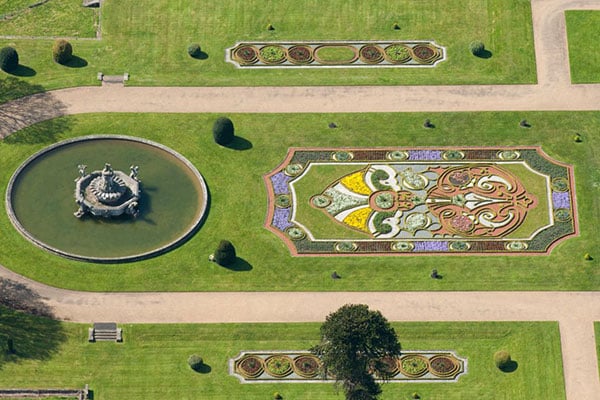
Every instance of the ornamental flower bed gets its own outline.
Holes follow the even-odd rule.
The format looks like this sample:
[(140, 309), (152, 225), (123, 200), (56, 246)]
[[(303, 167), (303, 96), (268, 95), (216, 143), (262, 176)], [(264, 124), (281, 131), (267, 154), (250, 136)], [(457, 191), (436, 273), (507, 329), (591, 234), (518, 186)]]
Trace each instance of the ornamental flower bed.
[[(280, 382), (297, 383), (318, 383), (335, 380), (332, 376), (322, 377), (321, 363), (318, 357), (306, 351), (254, 351), (241, 353), (235, 358), (230, 360), (230, 375), (236, 376), (242, 383)], [(404, 351), (401, 357), (385, 357), (379, 361), (384, 365), (387, 372), (385, 379), (391, 382), (398, 382), (409, 381), (414, 382), (457, 381), (461, 375), (467, 372), (467, 360), (450, 351)], [(377, 379), (385, 378), (377, 376)]]
[[(486, 147), (468, 148), (456, 148), (290, 149), (285, 162), (264, 177), (269, 197), (266, 227), (285, 241), (293, 255), (359, 255), (504, 254), (548, 254), (556, 243), (577, 234), (577, 219), (572, 167), (551, 159), (538, 147), (500, 148)], [(323, 188), (309, 193), (296, 191), (296, 187)], [(332, 176), (331, 168), (346, 172)], [(334, 232), (325, 237), (314, 232)], [(327, 225), (325, 230), (315, 224)]]
[(325, 41), (323, 42), (240, 42), (226, 50), (226, 61), (232, 63), (238, 67), (266, 68), (303, 67), (433, 67), (446, 58), (445, 48), (438, 45), (433, 41)]

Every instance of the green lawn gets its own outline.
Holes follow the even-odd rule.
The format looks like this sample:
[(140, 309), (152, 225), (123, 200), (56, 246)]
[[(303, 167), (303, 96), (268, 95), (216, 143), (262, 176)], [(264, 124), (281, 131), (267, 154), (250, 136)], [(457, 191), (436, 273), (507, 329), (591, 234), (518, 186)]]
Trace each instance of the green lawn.
[(598, 30), (598, 26), (600, 26), (600, 11), (590, 11), (573, 10), (565, 12), (566, 16), (569, 54), (571, 73), (571, 79), (573, 83), (600, 83), (600, 55), (592, 44), (596, 41)]
[[(66, 68), (51, 62), (51, 40), (0, 39), (0, 45), (14, 45), (19, 52), (23, 64), (32, 70), (25, 79), (33, 84), (42, 84), (47, 88), (92, 84), (98, 70), (108, 74), (130, 73), (132, 85), (212, 86), (319, 85), (489, 84), (530, 83), (536, 82), (530, 3), (526, 0), (457, 0), (441, 4), (435, 0), (423, 0), (416, 3), (409, 0), (374, 0), (367, 2), (359, 0), (304, 1), (228, 0), (201, 4), (178, 0), (162, 0), (144, 3), (134, 0), (106, 0), (101, 7), (102, 41), (73, 40), (74, 53), (89, 63), (84, 68)], [(448, 60), (433, 68), (408, 69), (404, 68), (350, 68), (341, 73), (339, 69), (240, 70), (224, 61), (224, 50), (240, 40), (420, 40), (433, 40), (447, 48)], [(29, 14), (9, 21), (0, 21), (0, 33), (16, 33), (14, 26), (31, 35), (50, 34), (44, 26), (32, 20), (19, 21)], [(73, 20), (82, 36), (88, 36), (93, 23), (89, 10), (79, 7), (81, 15), (75, 17), (66, 10), (63, 19)], [(491, 59), (477, 58), (470, 54), (468, 46), (472, 40), (481, 40), (492, 53)], [(198, 41), (209, 57), (204, 60), (193, 59), (186, 54), (187, 45)], [(56, 35), (66, 35), (61, 23)], [(43, 13), (54, 1), (38, 8)], [(274, 31), (266, 30), (267, 23), (273, 23)], [(396, 22), (402, 27), (399, 31), (391, 28)]]
[[(104, 342), (87, 344), (87, 330), (89, 325), (52, 322), (32, 317), (6, 309), (0, 309), (0, 332), (13, 337), (17, 351), (23, 350), (26, 356), (0, 357), (0, 387), (52, 387), (79, 388), (89, 383), (95, 400), (128, 399), (269, 399), (276, 390), (287, 399), (342, 399), (342, 394), (336, 395), (331, 384), (240, 384), (237, 379), (228, 375), (228, 360), (243, 350), (303, 350), (319, 341), (319, 324), (289, 324), (123, 325), (124, 340), (122, 344)], [(425, 399), (463, 399), (467, 398), (504, 399), (522, 398), (525, 393), (530, 400), (565, 399), (558, 323), (552, 322), (420, 323), (392, 323), (405, 350), (455, 350), (459, 356), (468, 358), (468, 372), (455, 383), (389, 383), (384, 385), (382, 399), (407, 399), (416, 391)], [(492, 354), (500, 348), (509, 351), (519, 367), (512, 373), (504, 373), (495, 368)], [(188, 356), (195, 353), (201, 355), (212, 371), (203, 374), (194, 372), (186, 365)], [(30, 341), (34, 335), (39, 335), (36, 341)], [(46, 336), (41, 329), (50, 329)], [(0, 333), (0, 344), (5, 340)]]
[[(55, 286), (94, 291), (158, 291), (363, 290), (403, 291), (418, 290), (598, 290), (600, 284), (599, 257), (593, 253), (600, 245), (594, 221), (600, 221), (600, 157), (600, 146), (592, 137), (600, 128), (600, 112), (539, 112), (517, 113), (488, 112), (484, 113), (305, 114), (248, 114), (230, 115), (236, 126), (237, 134), (252, 144), (250, 150), (237, 150), (216, 146), (209, 131), (217, 115), (197, 114), (140, 114), (80, 115), (62, 118), (33, 126), (0, 142), (0, 189), (3, 194), (12, 172), (31, 154), (53, 142), (69, 137), (107, 133), (135, 135), (166, 144), (192, 161), (204, 176), (211, 196), (210, 208), (205, 223), (197, 234), (181, 247), (162, 256), (140, 262), (117, 265), (101, 265), (67, 260), (39, 249), (28, 242), (14, 229), (5, 213), (0, 214), (0, 264), (36, 280)], [(549, 256), (497, 256), (475, 257), (466, 256), (370, 257), (291, 257), (287, 248), (279, 238), (263, 227), (267, 210), (266, 191), (262, 176), (281, 164), (290, 146), (334, 147), (341, 146), (539, 145), (554, 159), (574, 165), (581, 235), (567, 240), (556, 247)], [(221, 239), (231, 239), (244, 262), (231, 270), (207, 261)], [(437, 268), (444, 277), (441, 281), (429, 279), (431, 268)], [(582, 132), (583, 144), (573, 143), (573, 132)], [(525, 117), (532, 125), (530, 129), (519, 128), (519, 121)], [(437, 128), (423, 129), (424, 118), (430, 118)], [(339, 280), (329, 279), (334, 270), (344, 278)], [(590, 252), (595, 260), (585, 262), (583, 255)], [(329, 129), (328, 124), (334, 120), (338, 129)]]

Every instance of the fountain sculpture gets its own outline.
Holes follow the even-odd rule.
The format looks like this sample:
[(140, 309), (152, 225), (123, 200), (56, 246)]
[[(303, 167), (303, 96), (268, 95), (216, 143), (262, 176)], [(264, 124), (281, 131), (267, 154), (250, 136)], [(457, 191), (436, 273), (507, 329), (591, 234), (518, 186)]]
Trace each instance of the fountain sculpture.
[(81, 218), (86, 214), (108, 218), (118, 216), (124, 214), (133, 216), (135, 218), (139, 214), (138, 203), (140, 196), (140, 182), (137, 176), (139, 167), (131, 165), (130, 169), (131, 171), (129, 175), (119, 170), (114, 171), (110, 163), (106, 163), (103, 170), (96, 170), (86, 175), (86, 165), (78, 165), (79, 176), (76, 180), (75, 199), (79, 207), (74, 214), (77, 218)]

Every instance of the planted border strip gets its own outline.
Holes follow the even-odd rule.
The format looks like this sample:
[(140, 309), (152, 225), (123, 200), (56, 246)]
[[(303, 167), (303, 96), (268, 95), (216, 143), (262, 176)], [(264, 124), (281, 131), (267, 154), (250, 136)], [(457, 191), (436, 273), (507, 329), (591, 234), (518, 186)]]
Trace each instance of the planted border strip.
[[(322, 68), (333, 67), (433, 67), (446, 59), (446, 52), (444, 47), (438, 45), (433, 41), (324, 41), (322, 42), (239, 42), (226, 50), (226, 60), (239, 68), (299, 68), (318, 67)], [(346, 48), (348, 56), (337, 54)]]

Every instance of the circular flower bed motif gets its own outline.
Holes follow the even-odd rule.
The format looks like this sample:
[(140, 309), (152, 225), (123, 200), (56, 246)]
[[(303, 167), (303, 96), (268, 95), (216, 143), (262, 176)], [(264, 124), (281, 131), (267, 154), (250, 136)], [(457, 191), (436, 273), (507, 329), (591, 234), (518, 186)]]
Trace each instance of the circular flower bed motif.
[(385, 48), (385, 52), (386, 58), (390, 63), (400, 64), (408, 62), (411, 58), (411, 54), (410, 49), (406, 46), (402, 44), (393, 44)]
[(248, 355), (237, 361), (235, 367), (236, 371), (246, 378), (251, 379), (256, 378), (262, 374), (264, 370), (264, 366), (263, 361), (260, 357), (253, 355)]
[(459, 231), (463, 232), (467, 232), (473, 229), (474, 225), (474, 223), (468, 216), (462, 215), (461, 215), (454, 217), (451, 221), (451, 223), (452, 227)]
[(352, 252), (356, 250), (358, 246), (357, 247), (356, 243), (346, 241), (342, 242), (338, 242), (335, 246), (335, 250), (339, 252)]
[(332, 158), (336, 161), (348, 161), (352, 160), (354, 156), (353, 155), (351, 152), (343, 151), (338, 151), (334, 153), (333, 152)]
[(293, 240), (300, 240), (306, 237), (306, 235), (304, 231), (297, 227), (294, 226), (287, 229), (287, 235)]
[(414, 248), (414, 244), (410, 242), (402, 241), (398, 241), (400, 242), (396, 242), (391, 245), (392, 250), (404, 252), (408, 252), (413, 250)]
[(422, 190), (428, 185), (429, 181), (424, 175), (416, 173), (408, 173), (408, 170), (407, 170), (402, 181), (403, 184), (410, 189), (415, 190)]
[(359, 51), (359, 56), (361, 61), (370, 64), (376, 64), (381, 62), (384, 58), (384, 52), (379, 46), (375, 45), (370, 45), (370, 44), (362, 47)]
[(459, 364), (457, 360), (453, 357), (444, 355), (434, 355), (429, 361), (429, 370), (433, 375), (444, 378), (448, 378), (451, 377), (457, 373), (459, 369)]
[(430, 46), (425, 44), (420, 44), (413, 47), (412, 50), (415, 60), (421, 63), (430, 63), (438, 57), (438, 51)]
[(560, 177), (552, 180), (551, 185), (552, 189), (557, 192), (565, 192), (569, 190), (569, 186), (568, 181), (564, 178)]
[(414, 355), (406, 355), (400, 359), (400, 371), (408, 377), (412, 378), (416, 378), (420, 377), (424, 375), (428, 372), (428, 359), (420, 355)]
[(324, 208), (331, 204), (332, 200), (332, 199), (327, 196), (323, 195), (316, 195), (311, 198), (311, 204), (316, 207), (319, 208)]
[(295, 64), (310, 64), (313, 60), (313, 53), (311, 47), (307, 46), (299, 45), (289, 47), (288, 52), (288, 60)]
[(426, 228), (430, 223), (430, 221), (426, 214), (416, 212), (411, 214), (406, 217), (405, 222), (406, 229), (412, 232), (422, 229)]
[(238, 62), (243, 65), (248, 65), (256, 63), (258, 60), (258, 52), (254, 46), (245, 45), (238, 48), (234, 50), (233, 55)]
[(389, 356), (385, 356), (379, 360), (381, 364), (381, 368), (384, 372), (384, 374), (379, 373), (376, 375), (380, 378), (386, 377), (387, 378), (391, 378), (399, 373), (398, 360), (396, 357)]
[(375, 194), (375, 198), (374, 201), (376, 206), (381, 209), (386, 210), (391, 208), (394, 206), (395, 202), (394, 194), (391, 192), (381, 192)]
[(285, 168), (284, 172), (286, 176), (287, 175), (293, 177), (298, 175), (302, 172), (303, 168), (304, 167), (300, 164), (290, 164)]
[(275, 205), (280, 208), (286, 208), (290, 207), (291, 203), (291, 199), (289, 195), (282, 194), (284, 195), (280, 195), (275, 198)]
[(301, 355), (294, 358), (293, 363), (294, 371), (301, 377), (310, 379), (315, 377), (319, 374), (320, 370), (320, 363), (319, 359), (315, 356), (309, 355)]
[(279, 64), (285, 61), (286, 57), (286, 50), (282, 46), (274, 45), (268, 45), (260, 48), (259, 54), (260, 60), (266, 64)]
[(567, 209), (563, 208), (559, 208), (554, 211), (554, 215), (558, 222), (566, 222), (570, 220), (571, 220), (571, 212)]
[(455, 241), (457, 242), (452, 242), (449, 247), (450, 247), (451, 250), (456, 251), (465, 251), (469, 250), (471, 246), (470, 245), (468, 242), (460, 241)]
[(265, 371), (270, 375), (276, 378), (282, 378), (292, 373), (292, 361), (289, 356), (283, 355), (276, 355), (268, 357), (265, 361)]
[(386, 158), (392, 161), (400, 161), (408, 159), (409, 155), (406, 151), (401, 151), (397, 150), (399, 151), (393, 151), (389, 152), (386, 154)]
[(527, 243), (522, 241), (511, 241), (513, 242), (508, 242), (506, 245), (507, 250), (516, 251), (522, 251), (527, 249), (528, 247)]
[(503, 150), (505, 151), (501, 151), (497, 154), (500, 159), (505, 160), (514, 160), (519, 158), (520, 157), (520, 153), (516, 151), (510, 150)]
[(466, 155), (462, 152), (457, 150), (447, 150), (449, 151), (445, 151), (442, 155), (442, 158), (446, 160), (460, 160), (464, 158), (465, 156)]

